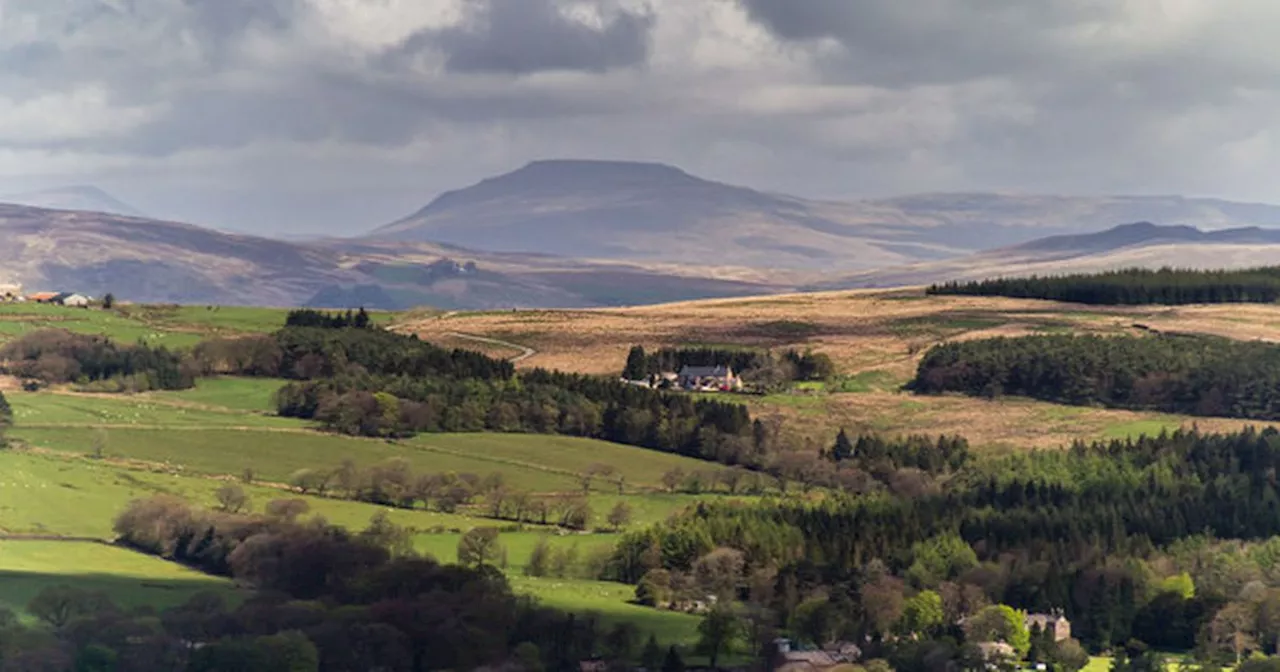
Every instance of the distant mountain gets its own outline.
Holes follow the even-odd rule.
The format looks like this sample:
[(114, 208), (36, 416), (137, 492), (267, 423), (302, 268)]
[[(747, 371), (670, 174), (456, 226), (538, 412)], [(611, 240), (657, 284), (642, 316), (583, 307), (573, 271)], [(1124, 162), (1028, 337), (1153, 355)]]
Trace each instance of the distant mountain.
[(844, 212), (847, 206), (806, 201), (700, 179), (673, 167), (660, 164), (600, 161), (550, 160), (533, 162), (517, 170), (441, 196), (415, 214), (372, 232), (370, 240), (428, 241), (494, 251), (551, 254), (574, 257), (707, 265), (753, 266), (771, 268), (860, 268), (927, 258), (943, 258), (963, 252), (963, 248), (934, 244), (926, 233), (907, 226), (877, 226)]
[(1097, 233), (1046, 237), (1018, 245), (983, 252), (951, 260), (886, 268), (852, 275), (811, 285), (805, 288), (817, 290), (926, 284), (951, 280), (971, 280), (998, 277), (1088, 272), (1127, 267), (1238, 268), (1280, 264), (1280, 229), (1246, 227), (1206, 231), (1186, 225), (1157, 225), (1146, 221), (1114, 227)]
[(57, 210), (0, 203), (0, 283), (20, 282), (29, 290), (69, 290), (100, 296), (110, 291), (122, 299), (144, 302), (215, 303), (253, 305), (394, 308), (428, 305), (450, 309), (530, 307), (585, 307), (767, 293), (785, 289), (758, 278), (742, 279), (648, 269), (628, 264), (589, 264), (566, 259), (475, 253), (422, 244), (353, 244), (346, 241), (289, 242), (227, 233), (185, 224), (85, 211)]
[(51, 209), (96, 212), (132, 217), (144, 218), (148, 216), (95, 186), (78, 185), (0, 196), (0, 201), (33, 207)]
[(1248, 226), (1280, 226), (1280, 206), (1170, 196), (1125, 196), (1083, 197), (976, 193), (926, 194), (842, 203), (809, 200), (708, 181), (667, 165), (610, 161), (544, 160), (441, 196), (414, 214), (372, 232), (366, 240), (435, 242), (491, 251), (535, 253), (650, 263), (660, 261), (692, 265), (718, 265), (851, 272), (964, 257), (980, 250), (1019, 244), (1046, 236), (1092, 233), (1127, 220), (1175, 221), (1208, 229)]

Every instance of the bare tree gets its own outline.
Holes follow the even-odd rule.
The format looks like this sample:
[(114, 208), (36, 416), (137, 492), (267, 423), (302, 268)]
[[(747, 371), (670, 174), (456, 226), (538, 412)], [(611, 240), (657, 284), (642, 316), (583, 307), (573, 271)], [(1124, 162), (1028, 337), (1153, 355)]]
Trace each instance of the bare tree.
[(676, 467), (664, 473), (661, 480), (665, 488), (670, 492), (675, 492), (683, 483), (685, 479), (685, 473), (680, 467)]
[(600, 463), (596, 463), (588, 466), (580, 475), (580, 481), (584, 495), (589, 492), (594, 478), (598, 476), (601, 477), (607, 477), (615, 473), (615, 468), (611, 465)]
[(229, 483), (218, 488), (215, 493), (219, 510), (234, 514), (249, 510), (250, 505), (250, 498), (239, 484)]
[(619, 501), (613, 508), (608, 515), (606, 519), (611, 529), (618, 530), (630, 523), (632, 516), (632, 510), (629, 504), (624, 501)]
[(280, 499), (274, 500), (268, 503), (265, 508), (265, 513), (271, 517), (292, 522), (310, 510), (308, 502), (302, 499), (292, 498), (294, 499)]
[(463, 535), (459, 542), (457, 549), (457, 560), (459, 564), (471, 566), (497, 565), (503, 553), (502, 547), (499, 541), (499, 533), (498, 528), (488, 528), (474, 528)]

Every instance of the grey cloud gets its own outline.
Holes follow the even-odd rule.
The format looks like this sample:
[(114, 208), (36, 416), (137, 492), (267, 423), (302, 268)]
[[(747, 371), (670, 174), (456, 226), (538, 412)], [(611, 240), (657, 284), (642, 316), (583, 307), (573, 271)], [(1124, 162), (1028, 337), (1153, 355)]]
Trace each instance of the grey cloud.
[(421, 30), (385, 55), (386, 62), (395, 63), (411, 60), (424, 50), (437, 50), (444, 55), (447, 70), (458, 73), (496, 73), (523, 75), (544, 71), (565, 70), (600, 72), (643, 64), (648, 58), (655, 17), (652, 13), (617, 10), (607, 12), (603, 26), (596, 27), (563, 15), (557, 0), (485, 0), (474, 8), (468, 20), (463, 25), (437, 30)]

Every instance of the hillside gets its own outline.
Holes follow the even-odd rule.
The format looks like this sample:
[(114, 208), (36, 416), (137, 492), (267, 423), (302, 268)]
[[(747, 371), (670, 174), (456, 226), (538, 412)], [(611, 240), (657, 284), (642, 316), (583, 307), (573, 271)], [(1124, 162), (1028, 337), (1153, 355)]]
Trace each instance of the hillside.
[(590, 264), (555, 258), (488, 254), (424, 244), (354, 245), (345, 241), (289, 242), (217, 231), (187, 224), (85, 211), (55, 210), (0, 203), (0, 281), (17, 281), (29, 288), (69, 289), (97, 296), (110, 292), (133, 301), (286, 306), (308, 304), (330, 307), (364, 306), (393, 309), (425, 304), (447, 309), (528, 306), (594, 306), (774, 292), (778, 288), (761, 274), (742, 276), (720, 269), (701, 269), (701, 273), (670, 269), (652, 270), (628, 264)]
[(487, 250), (554, 254), (577, 257), (835, 271), (857, 271), (960, 257), (978, 250), (1020, 244), (1048, 235), (1092, 233), (1119, 222), (1140, 220), (1173, 221), (1210, 228), (1280, 225), (1280, 207), (1177, 197), (1082, 197), (967, 193), (917, 195), (842, 203), (809, 200), (705, 180), (668, 165), (612, 161), (545, 160), (443, 195), (416, 213), (372, 232), (370, 240), (430, 241)]
[(146, 217), (146, 214), (123, 202), (99, 188), (91, 185), (76, 185), (64, 187), (39, 190), (0, 196), (0, 201), (47, 209), (83, 211), (105, 213), (130, 217)]
[(1088, 272), (1127, 267), (1243, 268), (1280, 263), (1280, 231), (1249, 227), (1205, 231), (1189, 226), (1165, 226), (1141, 222), (1114, 227), (1097, 233), (1046, 237), (1021, 244), (949, 260), (884, 268), (815, 284), (807, 288), (822, 290), (868, 287), (886, 287), (925, 284), (954, 280), (972, 280), (1014, 275), (1049, 274)]
[(866, 212), (836, 204), (824, 204), (703, 180), (671, 166), (644, 163), (554, 160), (533, 162), (515, 171), (442, 195), (417, 213), (371, 233), (371, 240), (431, 241), (482, 249), (672, 263), (800, 268), (864, 268), (919, 259), (951, 257), (962, 250), (934, 243), (924, 232), (894, 220), (893, 213)]

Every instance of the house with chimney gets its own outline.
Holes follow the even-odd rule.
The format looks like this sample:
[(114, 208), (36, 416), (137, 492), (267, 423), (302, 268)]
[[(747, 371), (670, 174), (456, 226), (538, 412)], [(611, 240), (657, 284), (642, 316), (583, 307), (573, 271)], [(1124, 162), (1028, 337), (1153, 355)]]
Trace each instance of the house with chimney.
[(714, 366), (692, 366), (686, 365), (677, 373), (677, 384), (682, 389), (690, 391), (739, 391), (742, 387), (742, 381), (734, 372), (731, 366), (724, 365)]

